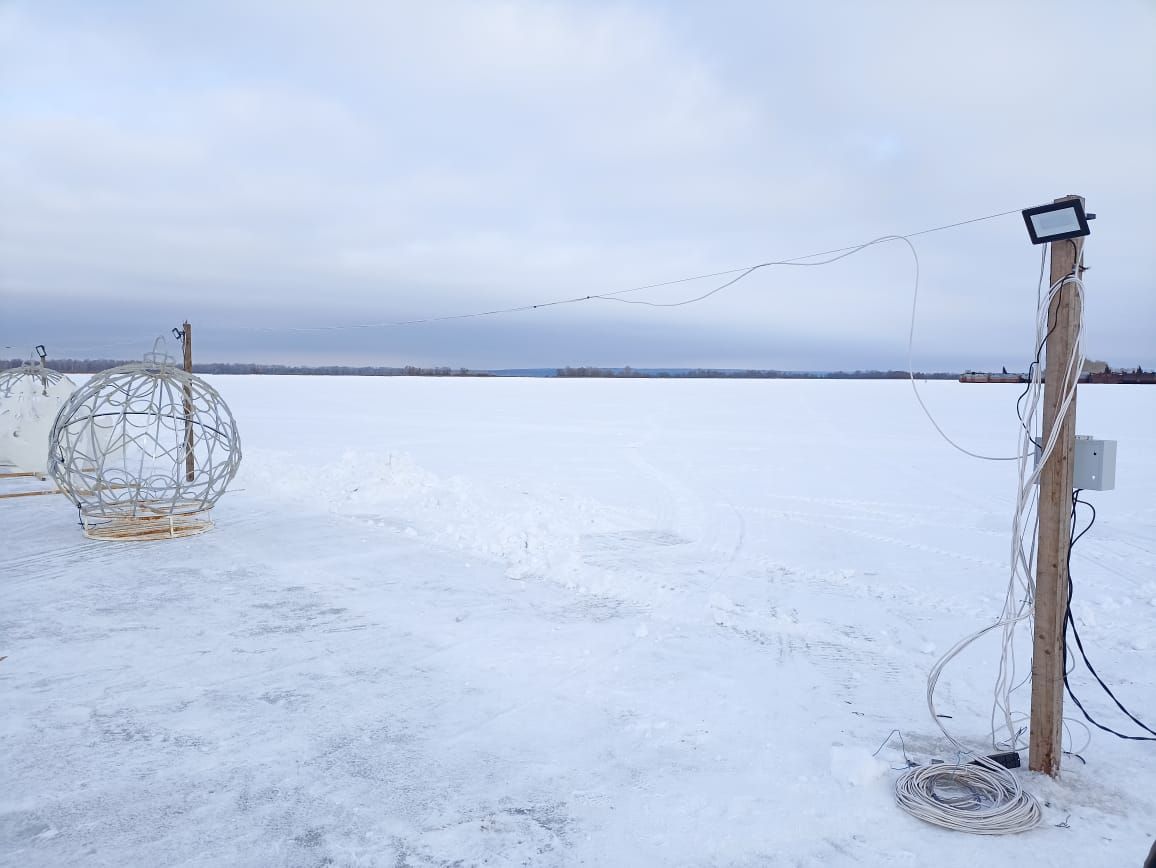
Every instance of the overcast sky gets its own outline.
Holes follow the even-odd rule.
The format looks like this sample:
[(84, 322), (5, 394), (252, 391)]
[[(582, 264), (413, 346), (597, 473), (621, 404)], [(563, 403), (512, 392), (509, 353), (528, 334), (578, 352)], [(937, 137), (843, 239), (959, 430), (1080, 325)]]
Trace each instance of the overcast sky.
[[(43, 342), (54, 356), (135, 358), (186, 316), (195, 324), (198, 360), (507, 367), (580, 365), (850, 368), (904, 367), (912, 287), (910, 255), (901, 244), (882, 245), (827, 268), (763, 270), (701, 303), (666, 309), (598, 301), (448, 323), (310, 332), (291, 328), (383, 322), (465, 313), (615, 290), (824, 250), (1083, 193), (1098, 216), (1088, 246), (1087, 353), (1120, 365), (1156, 364), (1156, 4), (1150, 0), (949, 2), (319, 2), (0, 2), (0, 354), (12, 358)], [(915, 364), (927, 370), (1027, 366), (1040, 255), (1015, 215), (914, 239), (923, 264)], [(719, 284), (715, 279), (627, 295), (663, 303), (693, 297)]]

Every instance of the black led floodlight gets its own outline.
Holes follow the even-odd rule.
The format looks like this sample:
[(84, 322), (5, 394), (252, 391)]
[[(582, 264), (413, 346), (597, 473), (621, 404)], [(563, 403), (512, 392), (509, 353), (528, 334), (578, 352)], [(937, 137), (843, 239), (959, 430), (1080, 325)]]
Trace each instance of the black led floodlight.
[(1090, 215), (1085, 214), (1081, 199), (1070, 199), (1050, 204), (1026, 209), (1022, 212), (1032, 243), (1036, 245), (1061, 240), (1090, 235), (1088, 220)]

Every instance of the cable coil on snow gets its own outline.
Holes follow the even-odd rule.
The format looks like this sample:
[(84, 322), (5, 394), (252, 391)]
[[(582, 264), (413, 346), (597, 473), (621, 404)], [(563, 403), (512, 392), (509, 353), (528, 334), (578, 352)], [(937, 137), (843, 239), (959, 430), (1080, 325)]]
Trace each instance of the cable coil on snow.
[(895, 796), (897, 804), (915, 817), (942, 827), (976, 834), (993, 835), (1012, 834), (1027, 831), (1035, 827), (1041, 819), (1041, 810), (1037, 800), (1021, 788), (1015, 776), (1005, 768), (981, 760), (971, 764), (937, 763), (910, 768), (899, 776), (895, 784)]
[(78, 508), (86, 536), (96, 539), (133, 540), (189, 536), (211, 528), (210, 512), (236, 473), (241, 457), (239, 434), (231, 412), (217, 391), (203, 380), (176, 367), (173, 359), (163, 352), (161, 338), (142, 363), (124, 365), (96, 375), (74, 393), (57, 417), (51, 433), (49, 473)]

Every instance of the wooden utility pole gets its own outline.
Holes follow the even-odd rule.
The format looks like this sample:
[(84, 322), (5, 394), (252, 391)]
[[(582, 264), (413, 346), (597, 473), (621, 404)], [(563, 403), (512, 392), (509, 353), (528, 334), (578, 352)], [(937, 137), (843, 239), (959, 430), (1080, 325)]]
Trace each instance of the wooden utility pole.
[[(185, 384), (184, 389), (184, 396), (183, 407), (185, 419), (185, 447), (186, 451), (185, 464), (187, 481), (192, 482), (195, 474), (194, 449), (194, 441), (192, 421), (193, 410), (191, 385)], [(187, 373), (192, 374), (192, 337), (191, 324), (186, 320), (182, 326), (183, 362), (184, 369)]]
[[(1041, 473), (1038, 509), (1039, 525), (1036, 571), (1029, 754), (1029, 769), (1057, 777), (1061, 765), (1065, 647), (1065, 625), (1069, 580), (1068, 563), (1070, 543), (1074, 461), (1076, 404), (1075, 394), (1063, 417), (1057, 419), (1067, 383), (1082, 373), (1072, 369), (1074, 348), (1078, 338), (1082, 313), (1076, 287), (1070, 283), (1062, 285), (1050, 304), (1047, 325), (1043, 428), (1042, 439), (1045, 444), (1056, 425), (1060, 428), (1057, 442)], [(1051, 285), (1082, 269), (1081, 259), (1084, 237), (1051, 242)], [(1078, 200), (1083, 204), (1082, 196), (1065, 196), (1055, 202)]]

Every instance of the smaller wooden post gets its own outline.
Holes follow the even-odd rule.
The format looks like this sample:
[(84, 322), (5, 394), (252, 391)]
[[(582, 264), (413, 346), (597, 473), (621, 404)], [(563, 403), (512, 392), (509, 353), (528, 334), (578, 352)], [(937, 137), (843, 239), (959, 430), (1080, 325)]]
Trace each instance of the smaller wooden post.
[[(195, 473), (194, 448), (194, 440), (192, 422), (192, 415), (193, 411), (191, 387), (187, 383), (184, 387), (184, 396), (183, 407), (185, 419), (185, 444), (186, 454), (185, 458), (186, 480), (192, 483)], [(191, 324), (186, 320), (182, 326), (183, 362), (184, 369), (187, 373), (192, 374), (192, 337)]]

